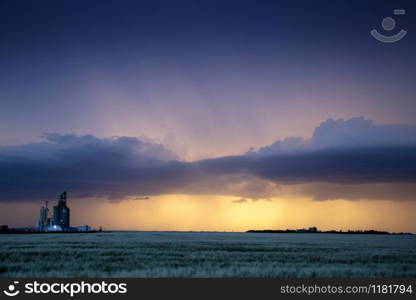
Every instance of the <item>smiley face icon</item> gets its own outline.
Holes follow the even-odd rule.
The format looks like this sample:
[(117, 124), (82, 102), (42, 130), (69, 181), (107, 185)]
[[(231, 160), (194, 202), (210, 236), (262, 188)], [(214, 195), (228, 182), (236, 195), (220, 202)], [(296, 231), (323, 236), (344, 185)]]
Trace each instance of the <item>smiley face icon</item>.
[[(370, 33), (373, 37), (381, 42), (386, 43), (394, 43), (404, 38), (404, 37), (407, 33), (408, 32), (402, 29), (397, 33), (393, 35), (385, 35), (379, 32), (375, 29), (373, 29)], [(390, 17), (386, 17), (382, 20), (382, 24), (381, 22), (383, 28), (386, 32), (391, 31), (396, 27), (396, 20)], [(394, 12), (395, 15), (403, 15), (405, 14), (405, 10), (401, 9), (395, 9)]]
[(13, 297), (14, 296), (18, 295), (20, 292), (20, 291), (16, 289), (16, 285), (20, 282), (16, 281), (14, 281), (14, 284), (10, 284), (8, 287), (8, 289), (3, 291), (5, 295)]

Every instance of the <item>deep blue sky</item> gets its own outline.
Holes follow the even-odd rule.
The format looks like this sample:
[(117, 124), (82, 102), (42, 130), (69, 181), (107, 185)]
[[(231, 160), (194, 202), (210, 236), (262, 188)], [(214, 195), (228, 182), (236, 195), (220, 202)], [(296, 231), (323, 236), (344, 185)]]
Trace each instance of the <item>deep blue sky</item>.
[[(0, 144), (13, 144), (33, 141), (44, 132), (73, 133), (79, 134), (144, 136), (167, 143), (187, 159), (242, 153), (252, 146), (259, 147), (279, 138), (293, 135), (310, 136), (314, 127), (327, 118), (363, 116), (380, 123), (395, 123), (414, 124), (415, 99), (416, 89), (414, 82), (415, 75), (416, 32), (413, 1), (120, 1), (33, 1), (7, 0), (0, 3), (0, 66)], [(407, 8), (406, 16), (397, 16), (397, 29), (404, 28), (410, 32), (405, 39), (396, 44), (382, 44), (371, 37), (368, 32), (375, 27), (382, 31), (380, 24), (384, 17), (391, 16), (394, 8)]]

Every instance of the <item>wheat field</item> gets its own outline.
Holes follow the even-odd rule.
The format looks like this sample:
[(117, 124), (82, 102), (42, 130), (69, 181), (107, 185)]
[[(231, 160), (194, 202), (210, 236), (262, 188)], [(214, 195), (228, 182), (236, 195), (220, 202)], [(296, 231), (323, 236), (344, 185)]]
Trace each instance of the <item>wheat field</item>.
[(0, 277), (212, 277), (298, 277), (302, 278), (311, 277), (416, 277), (416, 237), (411, 235), (367, 235), (301, 234), (225, 233), (193, 232), (103, 232), (84, 234), (8, 234), (0, 235)]

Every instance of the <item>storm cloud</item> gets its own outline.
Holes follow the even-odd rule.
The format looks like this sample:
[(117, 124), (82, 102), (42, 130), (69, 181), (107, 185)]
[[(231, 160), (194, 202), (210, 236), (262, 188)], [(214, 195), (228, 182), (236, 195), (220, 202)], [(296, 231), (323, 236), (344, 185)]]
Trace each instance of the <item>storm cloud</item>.
[[(220, 194), (252, 199), (268, 198), (280, 195), (289, 187), (301, 194), (308, 195), (317, 200), (339, 199), (380, 199), (390, 194), (393, 200), (397, 194), (399, 199), (410, 200), (415, 191), (416, 173), (416, 128), (408, 126), (380, 126), (362, 118), (354, 118), (346, 121), (329, 119), (319, 125), (310, 139), (291, 137), (242, 155), (222, 157), (191, 162), (180, 161), (177, 156), (163, 145), (148, 140), (128, 137), (98, 138), (91, 135), (79, 136), (73, 135), (45, 134), (42, 142), (16, 146), (0, 146), (0, 201), (36, 201), (52, 197), (62, 190), (69, 190), (73, 197), (103, 197), (111, 199), (147, 199), (153, 195), (178, 193), (189, 194)], [(381, 193), (382, 190), (394, 191), (397, 186), (401, 193)], [(377, 192), (372, 189), (374, 185), (382, 188)]]

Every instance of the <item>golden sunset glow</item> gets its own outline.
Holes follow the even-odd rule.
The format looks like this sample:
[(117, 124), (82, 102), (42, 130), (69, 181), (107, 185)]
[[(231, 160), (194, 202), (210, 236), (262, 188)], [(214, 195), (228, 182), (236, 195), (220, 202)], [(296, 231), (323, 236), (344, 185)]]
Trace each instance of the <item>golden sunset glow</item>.
[[(384, 201), (349, 201), (343, 200), (315, 201), (305, 198), (285, 198), (253, 201), (249, 199), (242, 203), (233, 203), (240, 198), (228, 196), (172, 195), (156, 196), (148, 200), (128, 200), (117, 202), (95, 199), (90, 199), (86, 202), (79, 198), (71, 203), (72, 213), (72, 221), (74, 225), (81, 225), (87, 220), (94, 226), (114, 230), (153, 230), (218, 231), (244, 231), (252, 229), (294, 229), (315, 226), (323, 230), (373, 229), (400, 232), (416, 232), (416, 221), (412, 213), (416, 210), (416, 203), (410, 202)], [(22, 218), (36, 219), (39, 205), (26, 203), (15, 204), (1, 203), (0, 207), (3, 212), (12, 209), (21, 213)], [(13, 225), (13, 217), (11, 217), (3, 221)], [(14, 224), (22, 226), (31, 224)]]
[(180, 230), (203, 231), (244, 231), (252, 229), (271, 229), (302, 228), (310, 226), (315, 226), (324, 230), (372, 229), (396, 231), (416, 231), (416, 221), (412, 215), (416, 208), (416, 203), (409, 202), (401, 203), (390, 201), (347, 201), (343, 200), (323, 201), (312, 201), (306, 198), (300, 199), (291, 198), (253, 201), (249, 200), (243, 203), (232, 203), (237, 197), (221, 196), (166, 195), (166, 196), (153, 197), (149, 200), (133, 200), (117, 203), (105, 202), (96, 207), (92, 204), (88, 209), (78, 210), (74, 203), (75, 215), (74, 223), (87, 218), (89, 213), (94, 215), (94, 226), (110, 226), (115, 229), (132, 230)]

